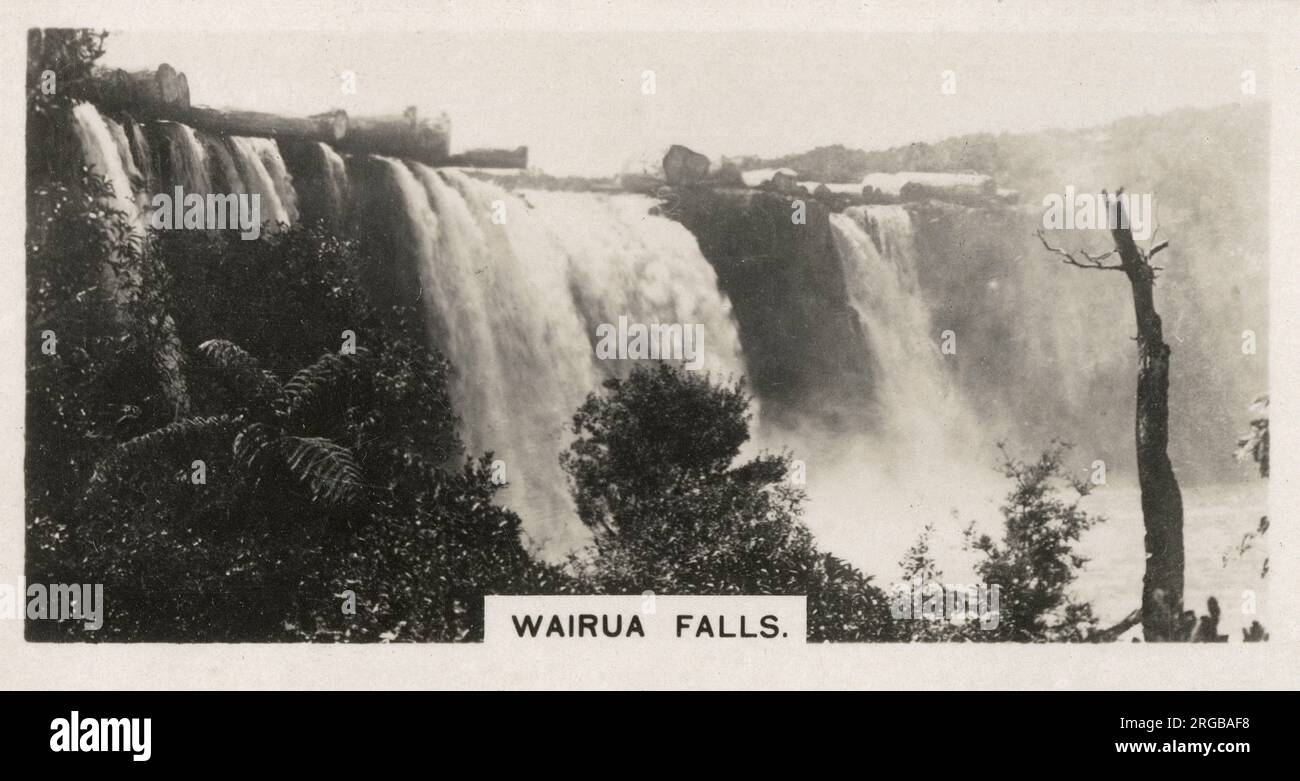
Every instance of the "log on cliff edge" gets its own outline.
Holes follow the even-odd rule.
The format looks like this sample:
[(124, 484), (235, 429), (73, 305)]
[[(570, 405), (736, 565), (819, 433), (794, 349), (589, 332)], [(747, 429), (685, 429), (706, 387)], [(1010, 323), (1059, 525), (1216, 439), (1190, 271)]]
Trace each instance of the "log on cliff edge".
[(449, 158), (449, 132), (450, 122), (446, 115), (440, 115), (433, 120), (418, 117), (415, 107), (408, 107), (401, 117), (376, 117), (354, 118), (350, 120), (347, 135), (336, 144), (340, 151), (377, 154), (414, 159), (430, 165), (446, 165)]
[(456, 166), (482, 168), (525, 169), (528, 164), (528, 149), (525, 145), (514, 149), (470, 149), (452, 156), (448, 161), (447, 165)]

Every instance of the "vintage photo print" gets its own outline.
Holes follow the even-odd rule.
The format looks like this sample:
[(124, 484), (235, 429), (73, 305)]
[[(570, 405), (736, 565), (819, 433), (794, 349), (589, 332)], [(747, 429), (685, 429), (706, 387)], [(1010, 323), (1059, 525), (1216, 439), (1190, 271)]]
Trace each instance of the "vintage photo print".
[[(628, 12), (508, 3), (440, 15), (413, 2), (304, 21), (287, 2), (225, 24), (220, 10), (74, 14), (14, 20), (6, 82), (25, 86), (8, 145), (12, 251), (8, 310), (24, 346), (6, 365), (9, 532), (0, 606), (24, 659), (98, 651), (126, 664), (186, 658), (197, 685), (233, 685), (240, 673), (201, 673), (202, 660), (252, 652), (269, 669), (310, 668), (326, 644), (347, 644), (350, 662), (440, 660), (437, 680), (457, 685), (657, 685), (643, 674), (605, 679), (579, 659), (673, 655), (678, 667), (740, 659), (752, 685), (767, 659), (820, 655), (827, 670), (889, 660), (866, 685), (910, 685), (886, 673), (914, 654), (981, 654), (1003, 671), (1022, 666), (1037, 686), (1106, 687), (1112, 665), (1136, 682), (1169, 643), (1224, 646), (1167, 675), (1191, 681), (1211, 659), (1292, 637), (1294, 610), (1271, 465), (1270, 423), (1280, 404), (1276, 349), (1295, 306), (1278, 243), (1291, 238), (1296, 52), (1274, 5), (1159, 5), (1118, 17), (1110, 4), (964, 4), (940, 27), (941, 6), (628, 5)], [(835, 674), (782, 670), (772, 684), (851, 685)], [(529, 681), (483, 667), (487, 659), (572, 675)], [(1259, 683), (1275, 673), (1243, 663), (1206, 674)], [(993, 671), (971, 684), (1005, 689), (1021, 684)]]

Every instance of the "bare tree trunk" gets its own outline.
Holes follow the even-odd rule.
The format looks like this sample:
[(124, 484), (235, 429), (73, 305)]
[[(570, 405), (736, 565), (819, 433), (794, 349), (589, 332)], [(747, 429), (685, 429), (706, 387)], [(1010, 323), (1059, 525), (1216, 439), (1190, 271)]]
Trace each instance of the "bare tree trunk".
[(1147, 642), (1166, 641), (1179, 638), (1183, 615), (1183, 498), (1169, 456), (1169, 349), (1154, 298), (1156, 274), (1148, 257), (1138, 247), (1123, 215), (1123, 206), (1116, 203), (1117, 222), (1111, 232), (1134, 297), (1134, 312), (1138, 318), (1138, 407), (1135, 430), (1138, 447), (1138, 482), (1141, 489), (1141, 514), (1146, 529), (1147, 569), (1141, 587), (1141, 629)]
[(1168, 390), (1170, 347), (1164, 342), (1161, 318), (1156, 311), (1153, 298), (1154, 270), (1147, 257), (1135, 243), (1123, 215), (1122, 206), (1116, 206), (1119, 219), (1112, 233), (1125, 273), (1130, 281), (1136, 316), (1139, 359), (1135, 424), (1137, 464), (1145, 531), (1146, 566), (1142, 596), (1142, 619), (1144, 639), (1149, 642), (1180, 639), (1183, 608), (1184, 574), (1183, 511), (1181, 492), (1168, 456)]
[[(1092, 270), (1123, 271), (1130, 283), (1136, 319), (1139, 360), (1135, 417), (1136, 454), (1144, 524), (1146, 560), (1140, 611), (1144, 638), (1147, 642), (1189, 640), (1191, 627), (1183, 624), (1184, 569), (1183, 512), (1181, 492), (1168, 456), (1168, 395), (1170, 347), (1164, 342), (1162, 322), (1154, 304), (1155, 267), (1149, 261), (1169, 244), (1165, 241), (1145, 252), (1135, 242), (1119, 197), (1122, 190), (1112, 198), (1114, 221), (1111, 231), (1116, 250), (1095, 257), (1083, 252), (1081, 261), (1073, 254), (1049, 245), (1040, 231), (1039, 236), (1046, 248), (1062, 257), (1064, 263)], [(1103, 264), (1104, 259), (1119, 254), (1120, 264)]]

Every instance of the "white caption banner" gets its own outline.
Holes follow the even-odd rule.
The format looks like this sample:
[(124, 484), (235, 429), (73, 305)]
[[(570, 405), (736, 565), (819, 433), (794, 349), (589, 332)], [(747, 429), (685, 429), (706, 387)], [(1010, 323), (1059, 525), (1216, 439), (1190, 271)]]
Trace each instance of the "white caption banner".
[(806, 642), (806, 598), (802, 596), (665, 596), (648, 593), (641, 595), (486, 596), (485, 611), (485, 644), (547, 643), (625, 643), (629, 644), (738, 643), (761, 645)]

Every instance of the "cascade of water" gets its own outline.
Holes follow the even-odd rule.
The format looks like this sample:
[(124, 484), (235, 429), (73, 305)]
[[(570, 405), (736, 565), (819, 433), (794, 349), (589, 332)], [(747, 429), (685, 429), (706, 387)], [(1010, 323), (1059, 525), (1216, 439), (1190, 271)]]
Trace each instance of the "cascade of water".
[[(140, 212), (135, 199), (131, 182), (111, 130), (96, 108), (90, 103), (80, 103), (73, 108), (73, 123), (85, 164), (94, 173), (105, 178), (112, 189), (112, 194), (103, 198), (104, 206), (125, 214), (132, 225), (141, 226)], [(124, 305), (134, 284), (123, 285), (119, 275), (130, 275), (132, 282), (138, 282), (137, 270), (121, 264), (104, 263), (101, 270), (101, 284), (106, 294)], [(120, 267), (114, 272), (115, 265)]]
[(114, 135), (108, 123), (93, 105), (88, 103), (79, 103), (73, 109), (74, 127), (86, 165), (99, 175), (106, 178), (113, 189), (112, 206), (126, 213), (136, 223), (139, 219), (139, 211), (134, 199), (132, 183), (120, 147), (114, 142)]
[(884, 436), (898, 443), (908, 443), (922, 450), (949, 452), (967, 439), (971, 417), (941, 362), (940, 340), (917, 284), (916, 257), (910, 217), (902, 206), (859, 206), (830, 216), (837, 250), (843, 265), (847, 292), (863, 326), (869, 346), (879, 368), (873, 383), (883, 410)]
[(228, 139), (229, 148), (239, 172), (239, 177), (249, 193), (260, 195), (262, 221), (273, 225), (292, 224), (292, 220), (281, 199), (281, 188), (268, 170), (259, 149), (265, 139), (234, 136)]
[(297, 204), (297, 196), (293, 186), (292, 178), (283, 159), (276, 140), (267, 138), (251, 137), (246, 139), (260, 158), (271, 180), (288, 224), (296, 223), (299, 216)]
[(129, 120), (129, 140), (132, 156), (142, 176), (142, 190), (147, 196), (159, 191), (161, 184), (157, 160), (142, 124), (137, 121)]
[[(542, 545), (565, 547), (582, 539), (557, 459), (574, 409), (599, 382), (589, 339), (567, 293), (564, 256), (544, 249), (550, 244), (521, 201), (503, 192), (484, 190), (467, 179), (453, 179), (454, 187), (428, 166), (413, 167), (427, 205), (436, 213), (440, 230), (423, 261), (424, 302), (442, 334), (441, 345), (458, 371), (452, 392), (464, 411), (466, 442), (472, 453), (492, 449), (504, 462), (511, 486), (502, 499), (520, 510), (530, 534)], [(507, 203), (508, 217), (505, 226), (492, 223), (492, 200)]]
[[(527, 191), (524, 196), (532, 207), (526, 215), (542, 224), (547, 242), (543, 251), (567, 258), (567, 278), (571, 296), (590, 337), (601, 324), (617, 324), (619, 316), (627, 316), (630, 322), (701, 325), (703, 337), (703, 368), (721, 378), (743, 375), (743, 359), (730, 303), (720, 291), (714, 269), (701, 254), (695, 238), (677, 222), (647, 213), (658, 202), (642, 195), (541, 191)], [(446, 174), (488, 194), (500, 188), (456, 172)], [(522, 235), (513, 245), (527, 252), (533, 245)], [(618, 371), (618, 363), (606, 368)]]
[(177, 186), (182, 187), (185, 194), (195, 193), (205, 196), (213, 192), (212, 182), (208, 167), (207, 153), (194, 130), (183, 124), (171, 122), (159, 122), (156, 126), (167, 144), (167, 152), (169, 163), (168, 180), (164, 182), (164, 189), (169, 192)]
[(137, 206), (138, 210), (143, 213), (148, 206), (150, 194), (147, 188), (147, 181), (135, 163), (130, 142), (125, 129), (122, 125), (109, 117), (102, 118), (112, 138), (119, 155), (124, 172), (130, 184), (130, 193)]
[[(853, 207), (830, 217), (835, 250), (841, 262), (849, 301), (858, 314), (876, 369), (871, 382), (880, 408), (879, 430), (836, 432), (834, 436), (793, 437), (789, 440), (808, 460), (809, 523), (822, 543), (875, 573), (892, 573), (899, 556), (928, 522), (943, 526), (956, 509), (989, 508), (1000, 489), (987, 465), (991, 445), (944, 362), (940, 334), (918, 284), (912, 222), (905, 208), (895, 206)], [(961, 552), (959, 535), (946, 534), (932, 543), (941, 566), (968, 567), (968, 554)]]
[(341, 156), (329, 145), (324, 143), (318, 143), (319, 150), (324, 160), (329, 202), (331, 206), (331, 216), (336, 219), (341, 219), (346, 210), (346, 205), (350, 192), (345, 163)]
[(653, 202), (643, 197), (572, 193), (512, 192), (454, 170), (442, 170), (381, 158), (400, 195), (412, 246), (405, 249), (419, 266), (422, 292), (437, 343), (457, 369), (452, 390), (470, 452), (492, 451), (504, 462), (509, 486), (502, 501), (519, 510), (529, 534), (551, 554), (563, 553), (588, 537), (578, 522), (557, 457), (573, 438), (569, 428), (572, 414), (603, 377), (627, 372), (629, 365), (622, 361), (600, 361), (595, 358), (596, 326), (626, 317), (630, 322), (703, 325), (704, 367), (738, 377), (743, 371), (739, 342), (727, 300), (719, 293), (713, 272), (689, 233), (676, 223), (646, 214)]
[(222, 193), (244, 194), (248, 192), (239, 168), (225, 139), (207, 134), (201, 135), (207, 157), (210, 162), (210, 171), (215, 189)]

